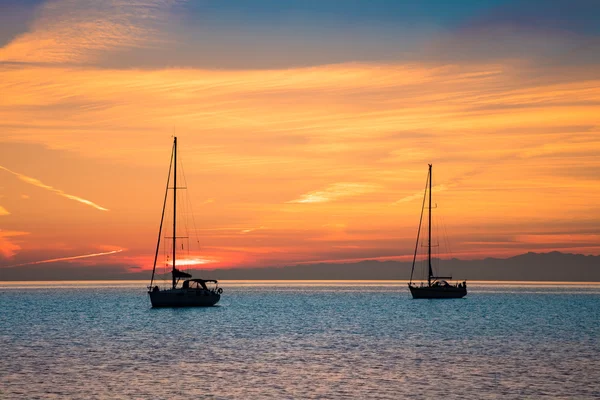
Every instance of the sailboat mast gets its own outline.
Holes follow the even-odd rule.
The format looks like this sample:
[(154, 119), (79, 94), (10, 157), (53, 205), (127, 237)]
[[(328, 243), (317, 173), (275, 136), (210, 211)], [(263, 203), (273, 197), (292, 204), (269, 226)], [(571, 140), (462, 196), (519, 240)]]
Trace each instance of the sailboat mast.
[(432, 164), (429, 164), (429, 210), (428, 233), (428, 267), (429, 271), (428, 272), (428, 286), (431, 286), (431, 278), (433, 275), (432, 271), (431, 258), (431, 223), (432, 217), (431, 219), (432, 207)]
[(174, 159), (173, 188), (173, 243), (172, 266), (172, 286), (174, 290), (176, 286), (176, 279), (175, 275), (176, 265), (176, 204), (177, 182), (177, 137), (174, 137)]
[(154, 280), (156, 268), (156, 263), (157, 263), (160, 246), (160, 240), (161, 238), (164, 219), (167, 199), (168, 195), (169, 186), (173, 161), (173, 153), (174, 149), (172, 149), (172, 153), (170, 158), (170, 162), (165, 193), (160, 223), (159, 228), (157, 243), (154, 260), (153, 266), (153, 270), (150, 285), (152, 287)]

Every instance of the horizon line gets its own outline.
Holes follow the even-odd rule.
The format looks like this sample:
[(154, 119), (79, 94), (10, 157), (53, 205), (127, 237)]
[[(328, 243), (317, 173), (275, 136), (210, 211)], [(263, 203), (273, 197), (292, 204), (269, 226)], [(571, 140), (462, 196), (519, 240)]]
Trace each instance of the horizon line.
[[(382, 283), (392, 283), (403, 284), (411, 282), (408, 279), (396, 280), (391, 279), (387, 280), (375, 280), (353, 279), (340, 280), (334, 279), (291, 279), (287, 280), (275, 279), (225, 279), (217, 281), (221, 282), (242, 284), (247, 283), (255, 284), (260, 283), (295, 283), (299, 284), (306, 283), (369, 283), (373, 284)], [(148, 282), (148, 279), (131, 279), (127, 280), (119, 279), (94, 279), (82, 280), (72, 279), (74, 280), (65, 279), (63, 280), (0, 280), (0, 285), (35, 284), (63, 284), (92, 283), (96, 284), (103, 283), (109, 283), (113, 284), (118, 283), (129, 283)], [(521, 284), (560, 285), (600, 285), (600, 281), (556, 281), (548, 280), (544, 281), (510, 280), (475, 280), (461, 279), (461, 281), (466, 281), (472, 284), (503, 284), (512, 285)], [(413, 282), (418, 282), (421, 280), (413, 280)]]

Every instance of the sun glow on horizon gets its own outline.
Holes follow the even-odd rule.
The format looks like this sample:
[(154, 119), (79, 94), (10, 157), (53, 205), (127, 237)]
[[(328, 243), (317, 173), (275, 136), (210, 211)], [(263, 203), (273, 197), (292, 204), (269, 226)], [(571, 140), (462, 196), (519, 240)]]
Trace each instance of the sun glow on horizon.
[[(193, 257), (195, 258), (187, 258), (179, 259), (181, 258), (176, 259), (175, 264), (177, 266), (187, 266), (200, 265), (209, 264), (217, 262), (216, 260), (212, 259), (203, 258), (197, 257)], [(172, 262), (166, 261), (164, 262), (165, 266), (172, 266)]]

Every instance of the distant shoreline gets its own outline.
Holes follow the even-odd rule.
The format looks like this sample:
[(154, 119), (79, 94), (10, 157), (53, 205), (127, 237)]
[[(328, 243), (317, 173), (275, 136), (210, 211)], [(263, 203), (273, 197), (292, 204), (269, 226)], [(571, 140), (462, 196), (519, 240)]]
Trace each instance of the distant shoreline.
[[(564, 253), (559, 252), (539, 253), (530, 252), (504, 259), (490, 258), (475, 260), (445, 259), (435, 259), (434, 272), (453, 277), (452, 281), (485, 282), (600, 282), (600, 256)], [(422, 262), (418, 263), (413, 270), (411, 262), (397, 261), (366, 260), (352, 263), (322, 263), (304, 264), (276, 267), (245, 267), (214, 269), (188, 269), (193, 276), (224, 281), (392, 281), (404, 282), (409, 280), (411, 276), (417, 281), (425, 276)], [(151, 270), (131, 271), (133, 265), (114, 265), (75, 266), (69, 262), (18, 267), (0, 267), (0, 282), (21, 281), (150, 281)]]

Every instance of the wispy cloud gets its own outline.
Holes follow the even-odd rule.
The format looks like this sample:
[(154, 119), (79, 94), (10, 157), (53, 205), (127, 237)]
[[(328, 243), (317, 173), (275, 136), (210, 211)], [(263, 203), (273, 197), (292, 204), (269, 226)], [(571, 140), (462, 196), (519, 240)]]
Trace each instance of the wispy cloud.
[(63, 261), (67, 261), (81, 259), (95, 257), (104, 256), (113, 254), (118, 253), (123, 251), (123, 249), (118, 249), (112, 251), (96, 253), (86, 254), (82, 255), (65, 257), (49, 259), (29, 262), (6, 266), (9, 267), (16, 267), (28, 265), (34, 265), (38, 264), (51, 263)]
[(8, 231), (0, 230), (0, 255), (5, 258), (10, 258), (16, 254), (20, 249), (21, 251), (21, 246), (13, 242), (10, 238), (17, 236), (28, 235), (30, 232), (12, 231)]
[(0, 169), (8, 172), (14, 175), (24, 182), (28, 183), (41, 188), (46, 189), (66, 198), (88, 205), (99, 210), (106, 211), (110, 211), (105, 208), (100, 206), (93, 202), (74, 195), (68, 194), (61, 190), (45, 184), (37, 179), (18, 173), (0, 165)]
[(244, 229), (240, 231), (241, 234), (245, 234), (253, 232), (258, 230), (267, 229), (263, 226), (261, 226), (257, 228), (252, 228)]
[(333, 201), (341, 198), (359, 195), (375, 191), (378, 187), (377, 185), (364, 183), (335, 183), (322, 190), (311, 192), (304, 194), (297, 199), (287, 202), (290, 203), (323, 203)]
[(563, 244), (567, 243), (571, 245), (575, 244), (578, 245), (598, 245), (600, 242), (600, 234), (549, 234), (527, 235), (518, 235), (513, 239), (517, 242), (532, 244)]
[(59, 0), (46, 2), (38, 10), (39, 16), (34, 23), (30, 31), (19, 36), (0, 50), (0, 61), (27, 63), (88, 63), (97, 59), (101, 52), (106, 51), (139, 47), (148, 45), (150, 40), (155, 36), (157, 23), (164, 18), (168, 8), (173, 2), (165, 0), (145, 0), (133, 2), (120, 0), (108, 2)]

